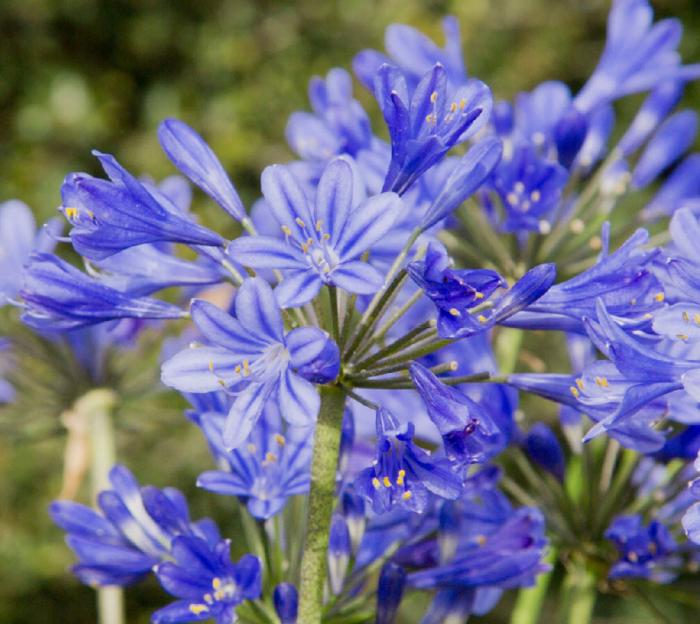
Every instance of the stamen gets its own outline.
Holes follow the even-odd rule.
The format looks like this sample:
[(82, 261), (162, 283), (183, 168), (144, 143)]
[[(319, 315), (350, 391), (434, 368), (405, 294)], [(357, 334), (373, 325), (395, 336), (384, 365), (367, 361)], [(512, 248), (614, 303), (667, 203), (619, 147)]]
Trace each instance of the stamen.
[(315, 227), (316, 231), (320, 233), (322, 230), (322, 220), (320, 219), (316, 221)]
[(479, 300), (484, 299), (485, 295), (482, 293), (478, 291), (474, 293), (474, 295), (475, 299)]
[(272, 452), (267, 452), (265, 456), (265, 460), (264, 460), (263, 464), (271, 464), (276, 462), (278, 458), (276, 454)]
[(292, 235), (292, 232), (288, 225), (282, 225), (281, 228), (286, 237), (288, 237)]
[(203, 613), (207, 612), (209, 609), (206, 605), (202, 604), (190, 604), (189, 606), (189, 610), (195, 615), (200, 615)]
[(256, 453), (257, 449), (256, 445), (251, 443), (246, 447), (249, 452), (249, 453), (254, 454)]
[(389, 480), (388, 476), (385, 476), (383, 479), (383, 483), (386, 488), (391, 488), (392, 486), (390, 479)]
[(406, 473), (406, 471), (402, 469), (398, 472), (397, 482), (396, 480), (397, 485), (402, 486), (404, 485), (404, 481)]
[(576, 380), (576, 384), (580, 390), (583, 390), (584, 388), (584, 382), (582, 378), (577, 378)]
[(285, 437), (280, 434), (275, 434), (274, 438), (276, 442), (279, 446), (283, 446), (287, 443)]
[(661, 292), (658, 292), (654, 297), (654, 299), (658, 302), (663, 302), (665, 298), (665, 293)]
[(402, 497), (403, 500), (409, 500), (412, 496), (412, 492), (409, 490), (405, 490), (407, 491), (403, 492)]
[(298, 226), (305, 230), (306, 226), (304, 222), (300, 217), (296, 217), (295, 220)]
[(576, 398), (579, 398), (580, 394), (579, 390), (577, 387), (573, 386), (571, 386), (570, 389), (571, 394)]
[(454, 307), (449, 309), (449, 313), (453, 316), (457, 317), (461, 316), (460, 312), (455, 308)]
[(483, 315), (481, 314), (477, 316), (478, 321), (483, 324), (484, 323), (486, 323), (488, 319)]
[(374, 477), (372, 480), (372, 484), (375, 489), (380, 489), (381, 485), (381, 483), (378, 478)]

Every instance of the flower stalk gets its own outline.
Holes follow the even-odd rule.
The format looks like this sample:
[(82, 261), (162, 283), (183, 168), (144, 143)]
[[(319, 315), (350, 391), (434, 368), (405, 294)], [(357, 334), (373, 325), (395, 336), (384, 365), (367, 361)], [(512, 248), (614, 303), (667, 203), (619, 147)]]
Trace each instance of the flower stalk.
[(321, 390), (321, 404), (316, 427), (311, 469), (311, 483), (307, 510), (305, 542), (300, 571), (299, 610), (298, 621), (307, 624), (320, 624), (323, 602), (323, 595), (326, 578), (326, 551), (335, 496), (335, 481), (340, 446), (341, 428), (346, 396), (346, 392), (337, 386), (323, 386)]

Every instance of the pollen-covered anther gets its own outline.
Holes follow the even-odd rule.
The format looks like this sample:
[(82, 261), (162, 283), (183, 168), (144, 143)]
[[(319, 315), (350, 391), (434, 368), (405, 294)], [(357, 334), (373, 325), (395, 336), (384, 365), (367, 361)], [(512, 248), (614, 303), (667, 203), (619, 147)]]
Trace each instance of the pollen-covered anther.
[(458, 368), (458, 362), (454, 360), (449, 362), (449, 370), (454, 371), (456, 371)]
[(695, 324), (700, 326), (700, 314), (696, 313), (695, 313), (693, 317), (693, 319)]
[(507, 194), (506, 198), (508, 202), (511, 206), (515, 206), (519, 203), (519, 199), (518, 195), (514, 192), (511, 192)]
[(535, 190), (531, 192), (530, 196), (530, 200), (535, 203), (540, 201), (541, 197), (541, 193), (539, 190)]
[(381, 483), (379, 479), (375, 477), (372, 480), (372, 484), (375, 489), (380, 489), (381, 485)]
[(475, 299), (479, 300), (484, 299), (485, 295), (482, 293), (478, 291), (477, 290), (474, 294)]
[(243, 376), (246, 377), (250, 376), (251, 373), (249, 361), (247, 359), (243, 361)]
[(609, 387), (609, 383), (606, 377), (602, 376), (595, 376), (595, 384), (602, 388), (606, 388)]
[(392, 484), (388, 476), (384, 476), (382, 481), (384, 486), (387, 488), (391, 488), (392, 486)]
[(276, 443), (281, 447), (285, 445), (286, 444), (286, 440), (284, 436), (278, 433), (279, 434), (275, 434), (274, 438)]
[(315, 224), (315, 228), (318, 233), (322, 232), (322, 220), (320, 219), (318, 219)]
[(251, 443), (252, 444), (248, 444), (247, 447), (246, 447), (249, 452), (249, 453), (254, 454), (257, 452), (257, 448), (256, 445)]
[(402, 486), (404, 485), (404, 483), (406, 472), (404, 469), (400, 469), (398, 473), (397, 479), (396, 481), (397, 485)]
[(687, 341), (689, 340), (689, 336), (686, 334), (679, 333), (681, 334), (677, 334), (677, 338), (683, 341)]
[(271, 464), (276, 462), (278, 458), (276, 454), (268, 451), (265, 456), (265, 458), (263, 464)]
[(189, 609), (193, 614), (198, 616), (209, 611), (209, 607), (204, 604), (195, 603), (189, 605)]
[(286, 237), (288, 237), (292, 235), (292, 232), (288, 225), (282, 225), (281, 228)]
[(485, 545), (485, 544), (487, 540), (486, 536), (479, 534), (481, 535), (476, 536), (476, 542), (481, 546)]
[(437, 91), (433, 91), (431, 94), (430, 99), (431, 103), (435, 104), (438, 98), (438, 94)]
[(571, 386), (570, 389), (571, 394), (576, 398), (579, 398), (580, 394), (580, 393), (579, 389), (575, 386)]
[(403, 500), (409, 500), (412, 496), (412, 492), (409, 490), (407, 490), (403, 492), (402, 497)]
[(453, 307), (449, 309), (449, 313), (453, 316), (457, 317), (461, 316), (461, 314), (458, 309)]
[(577, 387), (581, 390), (585, 389), (584, 388), (584, 382), (582, 378), (578, 378), (575, 380)]
[(64, 210), (65, 217), (71, 220), (77, 219), (79, 212), (78, 208), (74, 207), (67, 207)]
[(658, 292), (654, 297), (654, 299), (658, 302), (663, 302), (665, 298), (665, 293), (661, 292)]
[(481, 314), (477, 316), (478, 321), (483, 324), (487, 322), (487, 317), (482, 314)]
[(306, 228), (306, 224), (305, 223), (300, 217), (296, 217), (295, 219), (295, 223), (301, 228), (304, 229)]

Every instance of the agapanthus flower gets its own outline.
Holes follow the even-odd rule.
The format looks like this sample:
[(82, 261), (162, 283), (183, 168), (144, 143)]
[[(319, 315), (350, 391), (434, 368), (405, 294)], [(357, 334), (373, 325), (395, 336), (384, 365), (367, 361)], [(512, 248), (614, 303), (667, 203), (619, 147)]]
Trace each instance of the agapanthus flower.
[[(431, 606), (422, 621), (434, 624), (446, 621), (451, 617), (466, 619), (471, 614), (482, 615), (490, 610), (499, 599), (503, 589), (532, 585), (537, 575), (548, 568), (541, 560), (547, 541), (544, 535), (544, 520), (540, 512), (533, 508), (513, 509), (505, 497), (493, 488), (491, 471), (487, 470), (484, 475), (476, 474), (467, 485), (465, 495), (457, 501), (449, 501), (443, 504), (456, 507), (449, 523), (441, 523), (439, 531), (448, 531), (452, 536), (452, 548), (443, 549), (443, 558), (438, 555), (431, 558), (440, 562), (407, 574), (408, 587), (438, 590)], [(439, 551), (439, 533), (432, 543), (433, 551)]]
[(375, 513), (380, 514), (389, 511), (396, 506), (420, 513), (426, 509), (430, 494), (449, 499), (456, 498), (461, 492), (462, 477), (454, 471), (450, 462), (444, 458), (434, 457), (427, 451), (419, 447), (413, 442), (414, 430), (412, 423), (401, 424), (393, 415), (383, 408), (378, 408), (376, 415), (376, 427), (377, 439), (376, 456), (371, 467), (364, 469), (358, 476), (355, 482), (355, 490), (366, 497)]
[(267, 204), (283, 233), (283, 239), (266, 236), (239, 237), (229, 245), (229, 252), (236, 261), (256, 269), (280, 269), (285, 271), (284, 278), (275, 290), (275, 296), (282, 307), (299, 306), (313, 299), (323, 284), (335, 286), (357, 294), (371, 294), (381, 287), (383, 278), (376, 268), (359, 258), (387, 233), (401, 212), (402, 202), (395, 193), (384, 193), (370, 197), (356, 206), (352, 168), (344, 159), (335, 159), (326, 167), (317, 188), (314, 202), (310, 203), (300, 185), (288, 168), (280, 165), (269, 167), (262, 174), (261, 185)]
[(649, 314), (660, 307), (665, 297), (663, 285), (656, 276), (651, 264), (659, 255), (659, 249), (645, 250), (644, 246), (649, 240), (648, 232), (640, 228), (614, 252), (608, 254), (609, 228), (604, 226), (602, 235), (603, 250), (597, 263), (573, 278), (552, 286), (540, 297), (516, 315), (504, 321), (506, 325), (530, 329), (553, 329), (584, 333), (583, 317), (595, 317), (597, 300), (601, 300), (610, 314), (619, 319), (627, 319), (634, 324), (649, 318)]
[(503, 232), (543, 231), (547, 232), (554, 217), (554, 212), (558, 208), (564, 186), (568, 179), (567, 171), (556, 162), (549, 162), (536, 154), (533, 148), (528, 145), (515, 146), (512, 156), (502, 159), (492, 176), (490, 183), (500, 197), (505, 216), (501, 226)]
[(217, 624), (234, 624), (238, 619), (235, 611), (237, 606), (247, 600), (256, 600), (262, 593), (262, 567), (259, 558), (246, 554), (237, 562), (233, 563), (230, 558), (230, 540), (221, 540), (213, 547), (200, 537), (183, 535), (175, 538), (172, 545), (172, 560), (159, 564), (155, 569), (155, 573), (163, 588), (179, 600), (155, 612), (152, 616), (153, 624), (174, 624), (214, 619)]
[(204, 489), (223, 495), (237, 496), (244, 501), (249, 512), (254, 518), (267, 519), (280, 512), (289, 497), (306, 493), (310, 483), (310, 465), (312, 446), (312, 437), (306, 428), (296, 431), (289, 429), (283, 436), (282, 423), (275, 404), (268, 402), (261, 416), (253, 428), (244, 445), (237, 449), (227, 450), (223, 443), (223, 431), (227, 411), (204, 411), (191, 416), (203, 431), (219, 469), (204, 472), (198, 477), (197, 484)]
[(163, 242), (176, 242), (197, 246), (221, 246), (225, 243), (221, 236), (198, 224), (155, 187), (141, 182), (124, 169), (111, 155), (95, 152), (110, 180), (99, 179), (82, 173), (68, 174), (61, 191), (62, 199), (61, 211), (71, 224), (70, 239), (73, 246), (78, 253), (92, 260), (101, 260), (125, 249), (146, 243)]
[[(682, 521), (683, 528), (689, 540), (696, 544), (700, 544), (700, 502), (694, 502), (687, 510), (683, 516)], [(688, 490), (695, 501), (700, 501), (700, 479), (694, 478), (688, 485)], [(700, 451), (694, 461), (694, 467), (696, 472), (700, 472)]]
[(67, 533), (66, 541), (78, 556), (80, 562), (73, 567), (73, 573), (83, 582), (90, 585), (126, 585), (136, 582), (152, 571), (154, 566), (172, 556), (175, 540), (179, 535), (199, 540), (212, 549), (221, 539), (216, 525), (208, 518), (192, 523), (183, 494), (172, 488), (158, 489), (152, 486), (141, 487), (125, 466), (116, 465), (110, 472), (109, 477), (112, 488), (101, 492), (98, 496), (99, 512), (89, 507), (70, 501), (56, 501), (51, 504), (50, 511), (53, 521)]
[(469, 463), (483, 463), (505, 447), (505, 437), (484, 407), (457, 389), (444, 385), (437, 377), (421, 364), (413, 362), (410, 368), (411, 377), (428, 410), (428, 415), (441, 434), (447, 457), (454, 461)]
[(60, 222), (57, 218), (49, 222), (37, 232), (36, 224), (31, 209), (21, 201), (11, 200), (0, 204), (0, 307), (17, 297), (22, 285), (24, 267), (33, 252), (44, 253), (51, 253), (56, 243), (55, 237), (60, 233)]
[(205, 301), (195, 299), (189, 309), (193, 320), (208, 344), (195, 343), (165, 362), (162, 368), (162, 379), (165, 384), (184, 392), (205, 393), (227, 388), (236, 395), (227, 418), (223, 433), (224, 446), (229, 449), (239, 447), (249, 435), (268, 400), (278, 401), (284, 418), (293, 425), (310, 425), (315, 418), (319, 405), (319, 396), (312, 384), (294, 371), (315, 359), (324, 350), (328, 338), (326, 333), (316, 328), (304, 327), (285, 333), (280, 309), (269, 284), (260, 278), (248, 278), (237, 291), (231, 314)]
[(700, 67), (696, 65), (682, 66), (676, 49), (681, 40), (682, 26), (678, 20), (669, 18), (653, 24), (653, 10), (648, 0), (614, 0), (609, 16), (606, 44), (597, 67), (575, 100), (575, 104), (581, 111), (589, 111), (602, 104), (625, 95), (646, 90), (667, 79), (693, 80), (700, 76)]
[[(554, 264), (542, 264), (530, 270), (504, 294), (492, 297), (496, 291), (507, 286), (506, 281), (497, 272), (487, 269), (453, 269), (451, 260), (442, 245), (430, 244), (424, 260), (412, 262), (408, 267), (409, 275), (431, 300), (438, 310), (438, 334), (445, 338), (460, 338), (480, 333), (509, 318), (539, 299), (552, 286), (556, 271)], [(478, 306), (478, 310), (470, 311)]]
[(524, 439), (524, 446), (530, 458), (542, 468), (553, 475), (562, 482), (564, 480), (565, 472), (565, 459), (563, 450), (553, 430), (544, 423), (538, 422), (531, 427)]
[(640, 515), (617, 516), (605, 533), (605, 537), (614, 543), (620, 558), (610, 569), (609, 578), (645, 578), (658, 583), (669, 583), (676, 577), (680, 559), (676, 557), (677, 545), (667, 527), (656, 519), (645, 526)]
[(449, 89), (445, 67), (438, 63), (424, 75), (414, 90), (410, 91), (405, 77), (397, 67), (389, 65), (380, 66), (375, 79), (375, 94), (389, 129), (392, 147), (392, 157), (384, 184), (384, 190), (404, 194), (419, 177), (435, 164), (454, 146), (469, 139), (489, 120), (492, 104), (491, 92), (485, 84), (475, 79), (470, 79), (455, 89)]
[(174, 319), (186, 317), (186, 313), (175, 305), (152, 298), (131, 296), (114, 289), (87, 275), (53, 254), (33, 253), (27, 264), (21, 296), (24, 306), (22, 321), (38, 330), (69, 330), (123, 318), (152, 319)]

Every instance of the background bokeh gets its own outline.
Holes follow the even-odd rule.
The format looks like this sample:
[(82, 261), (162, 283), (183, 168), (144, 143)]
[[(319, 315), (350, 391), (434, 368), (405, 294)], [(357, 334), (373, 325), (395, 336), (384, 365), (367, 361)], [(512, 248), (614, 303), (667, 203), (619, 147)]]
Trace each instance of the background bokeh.
[[(546, 79), (563, 79), (576, 89), (591, 71), (603, 46), (608, 0), (359, 0), (290, 2), (266, 0), (0, 0), (0, 200), (19, 197), (32, 206), (41, 220), (53, 215), (59, 200), (60, 183), (68, 171), (98, 172), (90, 149), (113, 152), (130, 171), (159, 178), (174, 172), (157, 144), (156, 127), (163, 117), (178, 116), (202, 132), (226, 166), (246, 203), (256, 199), (258, 174), (265, 165), (292, 157), (283, 140), (288, 113), (306, 106), (307, 78), (336, 66), (349, 67), (353, 54), (365, 47), (381, 48), (384, 27), (395, 20), (412, 24), (441, 41), (440, 18), (449, 12), (459, 17), (469, 72), (489, 83), (498, 97), (509, 97)], [(60, 489), (64, 438), (58, 417), (63, 405), (44, 405), (33, 412), (2, 414), (0, 426), (0, 622), (9, 624), (94, 623), (93, 594), (65, 573), (72, 556), (47, 518), (46, 506)], [(143, 482), (180, 487), (190, 493), (195, 516), (210, 514), (221, 520), (224, 530), (234, 531), (228, 502), (194, 489), (195, 475), (210, 463), (203, 443), (181, 415), (182, 405), (172, 395), (134, 401), (120, 411), (119, 454)], [(700, 61), (700, 14), (696, 0), (659, 0), (653, 3), (659, 15), (681, 16), (687, 29), (681, 49), (686, 60)], [(148, 622), (148, 614), (164, 602), (162, 593), (152, 581), (128, 593), (129, 623)], [(656, 622), (649, 613), (618, 600), (603, 602), (597, 622)], [(204, 221), (225, 233), (231, 226), (220, 211), (198, 198)], [(150, 371), (141, 363), (140, 381), (157, 383), (155, 354)], [(698, 109), (700, 89), (689, 87), (684, 105)], [(507, 621), (505, 607), (486, 618), (490, 622)], [(360, 92), (360, 98), (377, 118), (370, 96)], [(631, 115), (631, 104), (620, 108), (622, 118)], [(127, 358), (120, 365), (127, 371), (136, 364)]]

